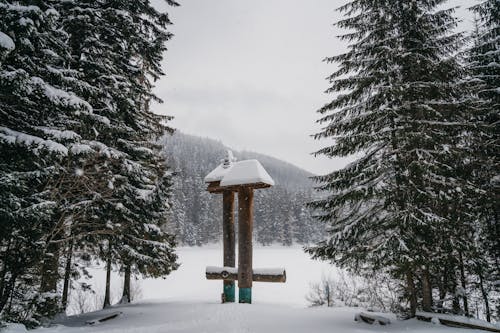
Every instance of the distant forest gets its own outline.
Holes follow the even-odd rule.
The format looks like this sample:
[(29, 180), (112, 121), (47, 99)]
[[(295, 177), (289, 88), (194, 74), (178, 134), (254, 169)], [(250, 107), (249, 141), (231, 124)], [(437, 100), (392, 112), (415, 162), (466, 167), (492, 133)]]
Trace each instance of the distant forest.
[[(184, 134), (177, 131), (174, 135), (167, 135), (161, 140), (169, 165), (175, 173), (172, 197), (172, 207), (168, 225), (169, 231), (176, 235), (179, 243), (183, 245), (199, 245), (220, 241), (222, 237), (222, 197), (207, 192), (204, 177), (219, 164), (229, 148), (219, 141)], [(267, 245), (274, 243), (289, 245), (294, 243), (307, 244), (319, 240), (323, 231), (323, 226), (314, 221), (310, 210), (304, 205), (312, 200), (313, 192), (312, 174), (289, 163), (264, 155), (245, 151), (241, 152), (233, 151), (237, 160), (250, 159), (258, 159), (276, 182), (276, 186), (269, 189), (255, 191), (254, 236), (258, 244)]]

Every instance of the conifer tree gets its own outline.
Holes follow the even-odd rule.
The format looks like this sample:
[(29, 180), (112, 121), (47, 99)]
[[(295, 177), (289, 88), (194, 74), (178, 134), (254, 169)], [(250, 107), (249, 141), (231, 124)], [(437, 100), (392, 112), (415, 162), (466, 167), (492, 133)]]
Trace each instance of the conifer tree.
[(67, 303), (70, 279), (79, 275), (72, 262), (96, 257), (111, 258), (113, 267), (127, 266), (148, 276), (163, 276), (176, 268), (173, 237), (162, 230), (168, 204), (171, 176), (155, 142), (168, 128), (164, 124), (170, 118), (154, 115), (149, 108), (150, 100), (157, 99), (152, 92), (152, 81), (162, 75), (160, 64), (166, 41), (172, 36), (165, 29), (169, 22), (167, 15), (157, 12), (148, 1), (89, 1), (73, 2), (53, 0), (49, 1), (5, 1), (0, 4), (0, 167), (0, 216), (1, 222), (0, 249), (0, 311), (4, 319), (24, 321), (31, 326), (38, 325), (43, 317), (50, 317), (59, 310), (59, 269), (65, 264), (63, 305)]
[(318, 219), (329, 224), (329, 238), (308, 250), (315, 257), (331, 260), (354, 271), (387, 271), (406, 282), (411, 304), (410, 311), (413, 316), (417, 308), (415, 284), (422, 285), (422, 308), (431, 311), (432, 300), (431, 269), (436, 261), (437, 246), (444, 244), (439, 237), (453, 228), (448, 204), (462, 198), (467, 186), (455, 175), (456, 161), (464, 154), (459, 144), (462, 131), (467, 124), (457, 102), (460, 93), (456, 79), (462, 76), (461, 68), (452, 56), (456, 52), (461, 36), (451, 33), (456, 24), (452, 9), (437, 10), (446, 1), (392, 1), (378, 2), (358, 0), (351, 1), (338, 9), (347, 16), (336, 25), (349, 31), (340, 38), (350, 43), (348, 52), (325, 60), (339, 64), (339, 69), (328, 78), (332, 85), (326, 92), (338, 95), (320, 110), (320, 123), (325, 125), (322, 131), (316, 135), (316, 139), (335, 138), (335, 144), (324, 148), (316, 153), (331, 157), (357, 155), (357, 159), (343, 169), (315, 179), (320, 183), (318, 189), (325, 192), (324, 198), (310, 203), (312, 208), (321, 210)]
[[(61, 9), (64, 13), (63, 26), (70, 36), (69, 43), (73, 67), (78, 68), (81, 76), (94, 88), (82, 93), (94, 108), (93, 119), (87, 123), (87, 129), (101, 145), (101, 159), (95, 160), (92, 167), (101, 171), (100, 177), (111, 191), (109, 196), (101, 196), (94, 215), (100, 217), (94, 221), (91, 227), (82, 233), (85, 244), (94, 244), (94, 254), (106, 261), (113, 255), (113, 263), (123, 268), (125, 272), (137, 272), (157, 276), (165, 275), (176, 268), (173, 239), (160, 228), (165, 221), (166, 211), (169, 207), (168, 197), (171, 174), (165, 167), (165, 158), (159, 155), (159, 146), (154, 142), (167, 131), (172, 131), (164, 124), (170, 117), (153, 114), (149, 107), (151, 100), (161, 101), (152, 93), (152, 82), (163, 75), (160, 65), (166, 42), (172, 36), (166, 29), (169, 22), (168, 15), (159, 12), (151, 6), (150, 1), (112, 1), (106, 2), (84, 1), (77, 4), (64, 2)], [(112, 251), (100, 251), (95, 245), (112, 243)], [(166, 1), (173, 6), (177, 4), (172, 1)]]
[(495, 292), (500, 294), (500, 286), (494, 284), (500, 277), (500, 208), (498, 204), (500, 196), (500, 128), (499, 124), (500, 94), (500, 46), (499, 42), (500, 30), (500, 5), (497, 1), (485, 0), (471, 8), (477, 18), (475, 30), (472, 36), (472, 46), (467, 53), (467, 62), (469, 73), (468, 85), (470, 94), (469, 106), (471, 120), (475, 125), (469, 142), (473, 167), (471, 171), (471, 177), (479, 190), (477, 194), (471, 198), (475, 207), (474, 216), (476, 222), (474, 230), (476, 246), (472, 252), (470, 273), (477, 275), (478, 285), (484, 304), (486, 318), (489, 322), (493, 316), (500, 317), (500, 300), (496, 307), (496, 313), (490, 303), (490, 295)]
[[(60, 15), (55, 8), (58, 1), (36, 2), (7, 1), (0, 4), (0, 107), (0, 189), (1, 225), (0, 247), (2, 262), (0, 276), (0, 311), (3, 317), (25, 321), (29, 325), (36, 325), (43, 316), (50, 315), (50, 307), (37, 307), (36, 303), (44, 302), (45, 295), (53, 298), (55, 290), (49, 289), (47, 281), (39, 278), (43, 270), (51, 244), (51, 237), (58, 215), (58, 202), (53, 198), (50, 184), (64, 169), (65, 159), (74, 153), (73, 149), (81, 138), (78, 125), (72, 122), (78, 114), (85, 115), (92, 111), (91, 106), (71, 90), (81, 83), (76, 72), (67, 69), (69, 60), (66, 50), (67, 35), (56, 26)], [(10, 306), (5, 309), (8, 300)]]

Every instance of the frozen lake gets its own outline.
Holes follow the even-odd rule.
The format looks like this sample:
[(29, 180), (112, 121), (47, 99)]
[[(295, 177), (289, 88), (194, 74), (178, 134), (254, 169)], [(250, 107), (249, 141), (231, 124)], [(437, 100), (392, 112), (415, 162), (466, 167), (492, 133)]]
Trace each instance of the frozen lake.
[[(322, 277), (336, 274), (337, 269), (328, 263), (311, 259), (300, 246), (288, 247), (271, 246), (267, 247), (254, 247), (253, 268), (265, 268), (282, 267), (286, 269), (287, 279), (286, 283), (272, 283), (254, 282), (252, 293), (253, 303), (279, 303), (302, 307), (307, 306), (305, 296), (308, 292), (310, 283), (320, 281)], [(182, 247), (177, 250), (179, 257), (180, 268), (172, 273), (165, 279), (141, 279), (137, 281), (141, 290), (141, 299), (151, 299), (220, 302), (223, 281), (205, 280), (205, 266), (222, 266), (222, 244), (201, 247)], [(105, 277), (103, 269), (93, 269), (93, 284), (98, 293), (102, 293), (104, 289)], [(112, 277), (112, 285), (113, 297), (116, 302), (121, 294), (122, 276), (115, 272)]]

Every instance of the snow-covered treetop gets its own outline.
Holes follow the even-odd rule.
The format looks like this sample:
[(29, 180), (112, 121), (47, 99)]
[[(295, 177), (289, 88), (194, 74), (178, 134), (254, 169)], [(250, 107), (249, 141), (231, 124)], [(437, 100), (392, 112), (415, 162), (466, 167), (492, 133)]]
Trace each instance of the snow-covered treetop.
[(220, 186), (230, 186), (247, 184), (264, 183), (272, 186), (276, 184), (271, 177), (260, 163), (260, 162), (254, 159), (235, 162), (235, 158), (233, 156), (231, 151), (228, 151), (226, 158), (222, 160), (222, 163), (218, 166), (205, 177), (205, 183), (220, 181)]

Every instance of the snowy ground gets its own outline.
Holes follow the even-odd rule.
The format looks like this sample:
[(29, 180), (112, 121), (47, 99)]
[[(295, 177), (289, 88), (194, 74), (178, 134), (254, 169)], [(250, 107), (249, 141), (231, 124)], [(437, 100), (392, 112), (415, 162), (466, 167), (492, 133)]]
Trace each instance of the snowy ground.
[[(145, 332), (149, 333), (164, 332), (192, 333), (209, 332), (260, 332), (286, 333), (303, 332), (321, 333), (406, 332), (416, 333), (425, 332), (477, 332), (473, 330), (454, 329), (413, 320), (399, 321), (392, 315), (388, 315), (393, 323), (388, 326), (370, 325), (354, 322), (353, 317), (361, 309), (347, 308), (308, 308), (305, 296), (308, 291), (310, 282), (319, 281), (322, 275), (336, 274), (336, 270), (325, 263), (310, 260), (300, 248), (262, 247), (254, 249), (254, 268), (285, 267), (287, 271), (287, 280), (286, 284), (276, 283), (255, 283), (253, 289), (253, 304), (219, 304), (222, 282), (205, 280), (204, 270), (206, 265), (220, 265), (222, 259), (221, 248), (217, 246), (198, 248), (182, 248), (178, 250), (182, 267), (165, 279), (148, 279), (141, 281), (143, 300), (126, 306), (115, 306), (107, 310), (66, 318), (59, 326), (35, 330), (40, 333), (51, 332), (67, 333), (88, 332), (117, 332), (134, 333)], [(123, 312), (119, 317), (93, 326), (85, 325), (87, 321), (115, 311)], [(104, 281), (102, 272), (96, 270), (94, 276), (97, 281)], [(112, 282), (119, 287), (121, 278), (116, 275)]]
[(75, 327), (65, 327), (61, 326), (49, 329), (40, 329), (35, 332), (48, 332), (71, 333), (84, 332), (129, 333), (162, 333), (167, 332), (190, 333), (215, 332), (248, 333), (252, 332), (259, 333), (271, 332), (276, 333), (352, 333), (375, 332), (410, 332), (414, 333), (433, 332), (477, 332), (470, 330), (454, 329), (413, 320), (407, 321), (397, 321), (394, 316), (390, 316), (392, 324), (388, 326), (370, 325), (353, 321), (356, 310), (348, 308), (300, 308), (277, 304), (269, 304), (261, 303), (249, 305), (245, 304), (219, 304), (214, 301), (185, 302), (181, 301), (145, 301), (127, 306), (119, 307), (101, 312), (101, 314), (118, 310), (123, 312), (122, 316), (92, 327), (85, 325), (86, 321), (95, 317), (91, 315), (85, 315), (69, 320), (66, 324)]

